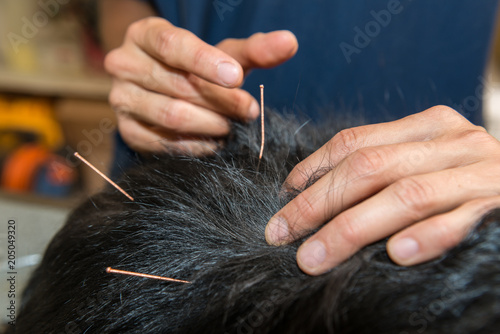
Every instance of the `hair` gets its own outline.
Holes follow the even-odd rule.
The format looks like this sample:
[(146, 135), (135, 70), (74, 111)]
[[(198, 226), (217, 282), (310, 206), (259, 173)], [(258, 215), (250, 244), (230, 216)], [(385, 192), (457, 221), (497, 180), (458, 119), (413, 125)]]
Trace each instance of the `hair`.
[[(213, 156), (204, 158), (157, 156), (125, 174), (119, 184), (136, 199), (133, 203), (111, 187), (92, 197), (73, 212), (65, 225), (53, 239), (26, 289), (16, 327), (20, 333), (399, 333), (493, 333), (500, 327), (500, 211), (495, 211), (484, 218), (462, 243), (438, 259), (411, 267), (398, 266), (388, 258), (384, 240), (369, 245), (324, 275), (313, 277), (301, 272), (296, 263), (296, 250), (307, 236), (291, 244), (276, 247), (266, 244), (264, 233), (266, 222), (296, 194), (280, 194), (281, 186), (290, 170), (330, 138), (340, 128), (335, 124), (319, 128), (309, 124), (302, 125), (292, 118), (268, 112), (266, 123), (266, 148), (262, 162), (258, 160), (260, 139), (258, 125), (235, 125), (225, 148)], [(192, 284), (177, 283), (105, 273), (108, 266), (120, 269), (187, 280)]]

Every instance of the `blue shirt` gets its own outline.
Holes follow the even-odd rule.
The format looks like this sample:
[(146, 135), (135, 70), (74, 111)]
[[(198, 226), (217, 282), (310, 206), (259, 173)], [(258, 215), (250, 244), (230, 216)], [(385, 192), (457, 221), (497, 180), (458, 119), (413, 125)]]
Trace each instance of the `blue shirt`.
[(150, 0), (160, 15), (175, 25), (190, 30), (209, 44), (215, 44), (226, 38), (245, 38), (256, 32), (265, 32), (287, 28), (297, 36), (299, 47), (297, 55), (285, 64), (270, 70), (255, 70), (246, 80), (243, 87), (257, 97), (260, 83), (266, 85), (266, 105), (277, 108), (305, 112), (313, 118), (332, 112), (362, 114), (369, 123), (395, 119), (418, 112), (437, 104), (445, 104), (455, 108), (475, 123), (481, 123), (481, 98), (482, 78), (492, 36), (498, 0), (400, 0), (307, 0)]
[[(392, 120), (421, 111), (438, 104), (449, 105), (477, 124), (482, 124), (482, 108), (483, 74), (492, 38), (498, 0), (359, 0), (355, 1), (345, 0), (147, 0), (156, 8), (158, 14), (177, 26), (190, 30), (203, 40), (213, 45), (226, 38), (245, 38), (254, 33), (286, 29), (292, 31), (298, 39), (299, 49), (295, 57), (286, 63), (273, 69), (252, 71), (242, 86), (257, 98), (260, 83), (266, 86), (266, 105), (280, 110), (291, 111), (317, 119), (337, 113), (349, 113), (371, 123)], [(120, 173), (116, 166), (127, 166), (126, 145), (118, 137), (114, 174)]]

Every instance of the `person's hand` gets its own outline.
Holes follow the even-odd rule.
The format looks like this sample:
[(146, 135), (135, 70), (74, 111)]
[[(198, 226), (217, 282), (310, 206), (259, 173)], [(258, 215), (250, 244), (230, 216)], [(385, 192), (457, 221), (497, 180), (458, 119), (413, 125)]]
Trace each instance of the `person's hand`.
[(298, 46), (295, 36), (289, 31), (278, 31), (265, 34), (261, 33), (253, 35), (247, 39), (226, 39), (215, 47), (207, 44), (188, 31), (174, 26), (164, 19), (158, 18), (146, 18), (132, 24), (129, 28), (122, 46), (110, 52), (105, 59), (105, 67), (113, 77), (113, 84), (109, 99), (111, 105), (117, 114), (119, 130), (127, 144), (136, 151), (164, 151), (189, 153), (197, 155), (212, 151), (215, 147), (214, 138), (220, 138), (229, 132), (229, 119), (249, 120), (257, 117), (259, 113), (259, 104), (248, 92), (238, 88), (242, 83), (245, 74), (253, 68), (267, 68), (275, 66), (289, 59), (296, 53)]
[(325, 171), (321, 178), (300, 194), (273, 217), (266, 228), (266, 240), (272, 244), (286, 243), (317, 227), (324, 226), (300, 246), (297, 255), (297, 263), (303, 271), (312, 275), (322, 274), (345, 260), (364, 246), (392, 235), (387, 244), (388, 254), (394, 262), (406, 266), (421, 263), (438, 257), (461, 241), (472, 227), (489, 211), (500, 206), (500, 142), (490, 135), (481, 127), (473, 125), (450, 107), (438, 106), (394, 122), (363, 126), (342, 131), (317, 151), (294, 168), (285, 182), (285, 190), (289, 187), (301, 188), (312, 171)]

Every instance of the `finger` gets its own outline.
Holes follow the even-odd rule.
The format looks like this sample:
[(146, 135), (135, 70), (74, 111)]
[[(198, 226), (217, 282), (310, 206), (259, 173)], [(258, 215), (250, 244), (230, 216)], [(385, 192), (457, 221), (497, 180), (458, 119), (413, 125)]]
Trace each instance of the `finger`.
[[(298, 263), (302, 270), (313, 275), (321, 274), (342, 262), (363, 247), (387, 236), (391, 235), (409, 225), (427, 218), (453, 209), (463, 203), (476, 198), (494, 195), (489, 182), (498, 182), (499, 176), (485, 184), (485, 179), (477, 174), (478, 166), (470, 166), (414, 176), (400, 180), (359, 204), (341, 213), (323, 227), (300, 247), (297, 255)], [(483, 164), (479, 168), (486, 169)]]
[[(253, 96), (248, 92), (242, 89), (236, 88), (230, 89), (216, 85), (210, 83), (193, 75), (188, 75), (188, 80), (190, 87), (184, 91), (178, 89), (170, 95), (188, 101), (226, 116), (232, 119), (237, 119), (245, 121), (254, 120), (260, 113), (260, 106)], [(173, 85), (169, 87), (175, 87)]]
[(254, 68), (268, 68), (276, 66), (288, 60), (294, 56), (298, 49), (298, 42), (295, 36), (291, 31), (284, 30), (265, 33), (257, 33), (246, 39), (226, 39), (216, 46), (239, 62), (245, 71)]
[[(438, 137), (450, 131), (459, 127), (471, 126), (471, 123), (451, 108), (443, 106), (436, 106), (420, 113), (403, 118), (393, 122), (369, 125), (343, 130), (336, 135), (322, 147), (295, 167), (287, 178), (284, 185), (285, 190), (303, 187), (312, 171), (323, 171), (323, 175), (349, 155), (363, 147), (387, 145), (398, 143), (409, 142), (427, 141)], [(314, 174), (320, 177), (321, 174)]]
[[(358, 150), (346, 158), (336, 167), (305, 190), (278, 212), (270, 221), (266, 230), (266, 238), (270, 244), (281, 244), (299, 236), (311, 229), (316, 228), (342, 211), (369, 197), (398, 180), (409, 176), (428, 173), (470, 164), (485, 157), (485, 138), (491, 138), (488, 134), (482, 131), (474, 130), (466, 133), (458, 132), (453, 139), (448, 137), (424, 142), (416, 142), (364, 148)], [(481, 147), (472, 151), (470, 147)]]
[(226, 118), (210, 110), (205, 109), (181, 100), (171, 98), (167, 96), (147, 91), (129, 82), (115, 82), (109, 97), (110, 103), (114, 110), (119, 114), (123, 113), (147, 123), (156, 125), (166, 130), (180, 134), (202, 135), (209, 136), (223, 136), (228, 134), (230, 127)]
[(148, 90), (189, 102), (203, 108), (211, 110), (234, 119), (246, 120), (253, 119), (259, 115), (260, 109), (256, 100), (247, 92), (241, 89), (231, 89), (212, 84), (190, 73), (172, 68), (141, 52), (133, 51), (125, 55), (120, 52), (112, 52), (106, 56), (106, 66), (107, 70), (122, 81), (129, 81)]
[(218, 143), (213, 140), (200, 138), (182, 136), (162, 131), (157, 128), (148, 125), (132, 118), (120, 117), (118, 124), (119, 130), (128, 146), (136, 152), (149, 152), (179, 154), (197, 156), (201, 156), (214, 153), (218, 147)]
[(208, 82), (192, 74), (177, 70), (156, 64), (155, 68), (147, 74), (148, 80), (145, 81), (143, 76), (139, 82), (136, 77), (129, 78), (138, 84), (142, 84), (147, 89), (188, 102), (234, 119), (246, 120), (253, 119), (259, 115), (260, 109), (259, 105), (250, 93), (244, 90), (236, 88), (231, 89), (219, 86)]
[(408, 266), (428, 261), (436, 258), (442, 255), (448, 250), (458, 245), (467, 235), (477, 222), (489, 212), (496, 208), (500, 208), (500, 196), (490, 197), (477, 199), (464, 204), (452, 211), (427, 219), (407, 228), (390, 238), (387, 244), (387, 251), (392, 260), (401, 265)]
[(132, 25), (127, 33), (131, 40), (148, 54), (170, 66), (196, 75), (210, 82), (227, 87), (236, 87), (240, 85), (243, 79), (243, 71), (239, 63), (224, 52), (217, 48), (206, 43), (187, 30), (175, 27), (167, 21), (159, 18), (152, 18), (139, 21)]

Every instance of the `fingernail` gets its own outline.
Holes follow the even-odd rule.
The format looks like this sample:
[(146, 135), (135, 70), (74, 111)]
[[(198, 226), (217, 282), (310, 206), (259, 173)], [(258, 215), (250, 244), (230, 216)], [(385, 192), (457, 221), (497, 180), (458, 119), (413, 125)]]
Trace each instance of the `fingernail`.
[(234, 86), (237, 82), (239, 78), (239, 74), (240, 74), (238, 69), (234, 64), (226, 62), (221, 62), (223, 63), (218, 64), (217, 71), (218, 76), (222, 83), (228, 86)]
[(299, 249), (298, 255), (298, 259), (303, 266), (311, 270), (316, 268), (320, 266), (324, 261), (326, 257), (326, 250), (324, 245), (320, 240), (316, 240), (305, 244)]
[(274, 245), (278, 245), (282, 243), (287, 240), (289, 233), (288, 229), (288, 225), (285, 219), (281, 217), (277, 217), (271, 219), (266, 229), (266, 235), (268, 243)]
[(412, 257), (419, 252), (419, 245), (414, 239), (410, 238), (403, 238), (403, 239), (396, 240), (392, 246), (392, 252), (397, 258), (402, 259), (408, 259)]
[(251, 104), (249, 111), (249, 118), (250, 120), (254, 120), (260, 113), (260, 107), (257, 101), (254, 100)]

